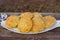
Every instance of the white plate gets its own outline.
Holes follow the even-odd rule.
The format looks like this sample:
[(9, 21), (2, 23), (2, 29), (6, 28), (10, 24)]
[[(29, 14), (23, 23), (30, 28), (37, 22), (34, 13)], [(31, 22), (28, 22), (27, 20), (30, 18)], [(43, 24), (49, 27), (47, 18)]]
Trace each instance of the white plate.
[(60, 27), (60, 20), (57, 20), (55, 24), (49, 28), (47, 29), (45, 29), (42, 31), (34, 33), (30, 32), (26, 33), (19, 32), (17, 28), (11, 28), (11, 29), (6, 27), (5, 22), (6, 21), (2, 21), (1, 24), (2, 27), (13, 32), (24, 34), (34, 34), (46, 32), (53, 29), (57, 27)]

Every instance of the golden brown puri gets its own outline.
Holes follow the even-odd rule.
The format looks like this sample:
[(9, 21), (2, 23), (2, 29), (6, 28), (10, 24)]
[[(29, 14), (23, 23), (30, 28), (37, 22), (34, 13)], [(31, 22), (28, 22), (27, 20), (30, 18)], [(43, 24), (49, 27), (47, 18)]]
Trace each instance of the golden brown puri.
[(43, 17), (43, 18), (46, 25), (45, 27), (48, 28), (52, 26), (56, 21), (56, 19), (52, 16), (47, 16)]
[(29, 13), (25, 12), (27, 13), (22, 13), (21, 15), (21, 19), (19, 20), (18, 29), (20, 32), (29, 32), (31, 30), (32, 26), (32, 22), (31, 17), (32, 19), (32, 14), (28, 12)]
[(21, 13), (20, 17), (22, 18), (26, 18), (31, 19), (32, 17), (32, 13), (30, 12), (23, 12), (25, 13)]
[(18, 16), (12, 15), (8, 17), (5, 22), (7, 27), (9, 28), (13, 28), (17, 26), (19, 18)]
[(20, 16), (12, 15), (7, 18), (5, 22), (7, 27), (10, 28), (16, 28), (14, 27), (19, 26), (17, 27), (20, 32), (39, 32), (45, 29), (46, 28), (48, 28), (52, 26), (56, 21), (56, 19), (55, 18), (51, 16), (46, 16), (44, 17), (40, 14), (42, 13), (34, 12), (35, 13), (28, 12), (24, 12), (23, 14), (22, 12)]
[(45, 25), (43, 19), (42, 20), (42, 15), (38, 13), (33, 13), (33, 19), (32, 17), (33, 26), (31, 30), (33, 32), (38, 32), (44, 30)]

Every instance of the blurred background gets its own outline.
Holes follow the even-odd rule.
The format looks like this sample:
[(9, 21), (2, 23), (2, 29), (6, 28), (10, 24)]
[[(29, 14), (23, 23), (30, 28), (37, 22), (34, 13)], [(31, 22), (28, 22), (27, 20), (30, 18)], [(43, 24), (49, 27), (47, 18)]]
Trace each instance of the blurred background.
[(0, 12), (23, 12), (27, 11), (34, 12), (49, 12), (56, 13), (60, 13), (60, 0), (0, 0)]

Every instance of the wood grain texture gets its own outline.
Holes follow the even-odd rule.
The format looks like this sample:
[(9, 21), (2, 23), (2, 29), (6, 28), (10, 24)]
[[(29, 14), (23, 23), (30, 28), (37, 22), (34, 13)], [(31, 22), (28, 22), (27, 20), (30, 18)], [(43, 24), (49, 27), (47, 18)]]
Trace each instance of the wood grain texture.
[[(50, 31), (43, 33), (39, 34), (41, 33), (37, 34), (27, 34), (29, 35), (25, 34), (20, 34), (9, 31), (6, 29), (1, 27), (1, 24), (0, 26), (0, 40), (60, 40), (60, 28), (56, 28)], [(46, 15), (51, 15), (55, 17), (56, 17), (57, 20), (60, 19), (60, 14), (58, 13), (41, 13), (45, 16)], [(10, 13), (11, 14), (8, 13), (6, 14), (10, 14), (8, 15), (13, 14), (15, 13)], [(18, 14), (19, 14), (19, 13), (18, 12)]]

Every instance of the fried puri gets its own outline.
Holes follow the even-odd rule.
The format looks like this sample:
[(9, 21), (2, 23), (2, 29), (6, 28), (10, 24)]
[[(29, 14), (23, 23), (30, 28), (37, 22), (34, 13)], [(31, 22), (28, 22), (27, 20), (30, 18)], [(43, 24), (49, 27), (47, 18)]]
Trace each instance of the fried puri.
[(17, 16), (16, 15), (12, 15), (7, 18), (5, 22), (7, 27), (10, 28), (15, 28), (17, 25), (18, 31), (23, 32), (39, 32), (43, 30), (52, 26), (56, 21), (56, 19), (52, 16), (44, 16), (44, 17), (40, 14), (42, 13), (35, 12), (31, 14), (31, 12), (23, 12), (25, 13), (21, 13), (21, 15)]
[(52, 26), (56, 21), (56, 19), (52, 16), (47, 16), (43, 17), (43, 18), (46, 25), (45, 27), (48, 28)]
[(19, 16), (12, 15), (8, 17), (5, 22), (7, 27), (9, 28), (13, 28), (17, 26), (19, 18), (17, 17)]
[(29, 32), (31, 30), (32, 26), (32, 22), (31, 17), (32, 19), (32, 14), (28, 12), (24, 13), (23, 13), (20, 15), (21, 19), (19, 20), (18, 29), (20, 32)]
[(26, 18), (31, 19), (32, 17), (32, 16), (31, 12), (23, 12), (25, 13), (21, 13), (20, 17), (22, 18)]
[(42, 15), (36, 12), (34, 13), (33, 14), (33, 19), (32, 17), (33, 25), (33, 26), (31, 30), (33, 32), (38, 32), (44, 30), (45, 25), (43, 19), (42, 20)]

